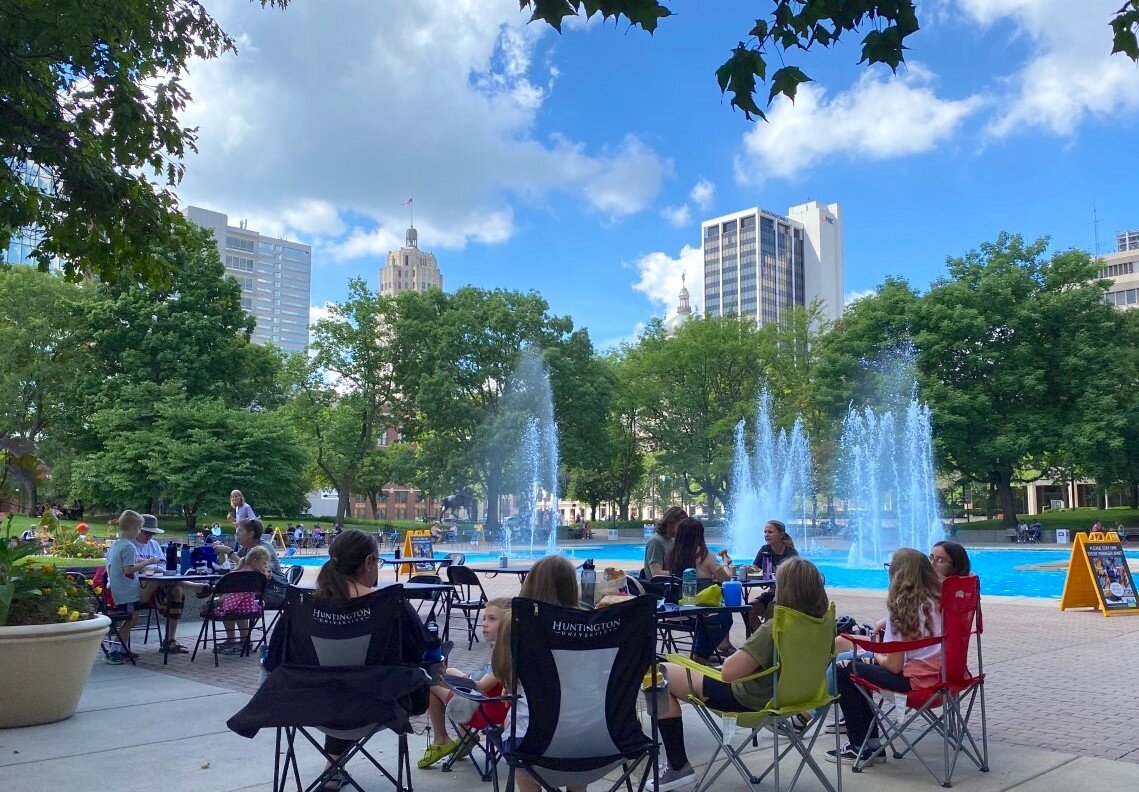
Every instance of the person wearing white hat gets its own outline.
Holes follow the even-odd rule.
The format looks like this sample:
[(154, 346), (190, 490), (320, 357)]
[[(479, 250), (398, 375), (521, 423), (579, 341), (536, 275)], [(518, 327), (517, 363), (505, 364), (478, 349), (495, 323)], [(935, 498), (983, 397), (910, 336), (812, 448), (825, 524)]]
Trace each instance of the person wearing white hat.
[[(171, 654), (185, 654), (190, 650), (178, 643), (176, 639), (178, 624), (181, 617), (184, 603), (183, 585), (196, 589), (202, 587), (196, 584), (163, 585), (144, 577), (141, 582), (140, 593), (140, 606), (145, 607), (154, 606), (160, 613), (166, 616), (166, 631), (163, 649)], [(160, 575), (166, 568), (165, 553), (155, 536), (165, 533), (159, 526), (156, 516), (149, 514), (142, 514), (143, 525), (137, 537), (134, 541), (140, 561), (151, 561), (156, 572)]]

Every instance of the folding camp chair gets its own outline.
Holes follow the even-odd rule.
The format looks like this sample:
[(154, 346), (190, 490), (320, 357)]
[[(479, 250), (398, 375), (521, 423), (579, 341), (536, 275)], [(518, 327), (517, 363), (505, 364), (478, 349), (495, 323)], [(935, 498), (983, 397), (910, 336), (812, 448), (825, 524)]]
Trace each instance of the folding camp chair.
[[(900, 711), (893, 691), (886, 690), (857, 675), (858, 664), (854, 664), (851, 680), (869, 703), (882, 740), (890, 745), (897, 760), (912, 752), (940, 785), (950, 787), (958, 758), (964, 753), (983, 773), (989, 770), (981, 638), (983, 627), (980, 604), (979, 578), (972, 574), (966, 576), (949, 576), (943, 581), (941, 595), (944, 635), (907, 642), (873, 643), (862, 637), (846, 636), (857, 646), (874, 652), (890, 653), (936, 646), (940, 647), (941, 677), (936, 683), (913, 689), (904, 696), (908, 713)], [(943, 773), (939, 774), (916, 749), (917, 744), (930, 734), (937, 734), (942, 739)], [(979, 704), (981, 743), (979, 747), (969, 727), (974, 706)], [(977, 671), (975, 675), (968, 667), (969, 644), (976, 635)], [(914, 724), (925, 728), (911, 741), (904, 732)], [(859, 773), (866, 762), (861, 760), (852, 769)], [(870, 736), (870, 731), (859, 750), (865, 749)], [(899, 752), (894, 742), (900, 742), (906, 747)]]
[(449, 624), (453, 612), (457, 610), (461, 613), (465, 621), (468, 635), (468, 650), (473, 649), (473, 643), (478, 642), (477, 627), (480, 613), (485, 609), (488, 599), (478, 576), (466, 565), (453, 565), (446, 568), (448, 582), (455, 587), (454, 595), (446, 614), (446, 618)]
[[(427, 711), (430, 678), (419, 665), (423, 658), (424, 642), (422, 623), (407, 602), (401, 585), (392, 585), (339, 606), (320, 602), (309, 593), (290, 586), (281, 623), (271, 638), (269, 658), (270, 674), (246, 706), (226, 723), (231, 730), (250, 739), (262, 728), (276, 728), (273, 792), (283, 792), (291, 772), (298, 790), (302, 789), (296, 750), (299, 734), (317, 749), (330, 765), (305, 789), (312, 792), (334, 778), (342, 779), (344, 788), (363, 789), (345, 768), (352, 759), (362, 755), (400, 792), (412, 792), (407, 734), (411, 731), (410, 717)], [(394, 773), (385, 768), (366, 747), (372, 736), (386, 728), (398, 733), (397, 767)], [(342, 755), (332, 756), (314, 731), (349, 742)]]
[[(218, 635), (225, 632), (219, 629), (219, 624), (225, 621), (249, 621), (249, 630), (242, 645), (241, 656), (246, 656), (252, 652), (251, 636), (254, 625), (259, 618), (262, 622), (262, 629), (264, 629), (264, 616), (263, 599), (267, 581), (263, 574), (254, 570), (243, 570), (228, 573), (218, 580), (214, 586), (211, 598), (202, 619), (202, 625), (191, 656), (191, 663), (195, 660), (199, 647), (209, 648), (212, 641), (215, 667), (219, 666)], [(217, 611), (224, 595), (230, 593), (254, 593), (258, 604), (257, 608), (246, 613), (238, 612), (227, 612), (221, 615)]]
[[(692, 694), (688, 699), (717, 742), (716, 749), (696, 784), (695, 792), (708, 790), (729, 766), (734, 766), (747, 784), (757, 785), (773, 772), (776, 791), (780, 789), (780, 762), (793, 748), (800, 756), (789, 789), (793, 789), (805, 767), (809, 767), (828, 792), (841, 792), (841, 767), (837, 765), (835, 786), (810, 754), (832, 709), (837, 728), (837, 698), (829, 689), (826, 672), (834, 656), (835, 610), (833, 601), (824, 617), (813, 617), (782, 606), (774, 606), (771, 629), (774, 646), (774, 664), (747, 679), (772, 676), (772, 699), (762, 711), (730, 713), (712, 709)], [(772, 763), (757, 778), (744, 764), (741, 752), (765, 727), (774, 734)], [(669, 656), (669, 661), (721, 681), (720, 672), (698, 664), (683, 656)], [(796, 723), (796, 715), (810, 713), (810, 721), (804, 726)], [(735, 727), (744, 727), (743, 738), (733, 742)], [(722, 750), (726, 757), (717, 769), (716, 762)], [(788, 745), (780, 749), (780, 736), (787, 737)], [(837, 751), (839, 734), (836, 727), (835, 741)]]
[[(515, 774), (520, 768), (528, 772), (546, 792), (565, 786), (590, 784), (618, 767), (622, 770), (609, 792), (627, 784), (642, 764), (638, 790), (643, 790), (656, 764), (656, 744), (642, 733), (635, 706), (644, 673), (654, 663), (655, 597), (642, 597), (591, 611), (567, 608), (522, 598), (513, 599), (510, 644), (513, 672), (511, 696), (524, 695), (511, 710), (510, 726), (503, 741), (503, 757), (510, 767), (507, 789), (513, 791)], [(521, 734), (518, 726), (522, 708), (529, 717)]]
[(466, 722), (461, 724), (451, 721), (453, 727), (460, 736), (460, 744), (442, 765), (441, 772), (452, 772), (454, 765), (465, 757), (470, 761), (484, 782), (492, 781), (494, 792), (498, 792), (499, 786), (497, 766), (502, 753), (502, 741), (505, 721), (514, 698), (499, 687), (487, 695), (469, 687), (455, 685), (455, 679), (444, 674), (441, 678), (444, 684), (452, 690), (455, 696), (465, 699), (475, 706), (474, 712)]

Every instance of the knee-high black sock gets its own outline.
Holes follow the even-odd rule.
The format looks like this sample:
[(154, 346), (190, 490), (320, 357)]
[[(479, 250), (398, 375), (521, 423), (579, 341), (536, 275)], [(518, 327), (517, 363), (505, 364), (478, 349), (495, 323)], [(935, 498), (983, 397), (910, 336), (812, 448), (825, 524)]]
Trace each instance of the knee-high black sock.
[(668, 763), (672, 769), (678, 770), (688, 765), (688, 760), (684, 746), (683, 725), (682, 716), (674, 718), (662, 719), (658, 721), (658, 727), (665, 750)]

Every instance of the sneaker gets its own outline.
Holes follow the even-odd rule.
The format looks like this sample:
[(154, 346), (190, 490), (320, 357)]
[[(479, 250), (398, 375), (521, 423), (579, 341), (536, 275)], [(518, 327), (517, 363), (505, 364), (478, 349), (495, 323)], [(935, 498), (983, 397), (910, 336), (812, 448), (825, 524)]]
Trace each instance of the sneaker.
[(104, 663), (111, 665), (122, 665), (125, 661), (123, 654), (117, 651), (107, 653), (104, 657)]
[(228, 656), (233, 656), (240, 655), (243, 651), (244, 647), (242, 642), (238, 641), (231, 644), (227, 644), (222, 648), (217, 653)]
[(697, 776), (694, 769), (689, 762), (684, 767), (677, 770), (667, 767), (659, 774), (658, 784), (654, 787), (650, 784), (650, 788), (657, 792), (666, 792), (677, 789), (695, 782)]
[(835, 762), (843, 761), (851, 763), (860, 762), (863, 766), (887, 761), (883, 747), (868, 747), (860, 754), (849, 742), (845, 742), (839, 751), (831, 750), (826, 752), (826, 761)]
[(828, 720), (825, 726), (825, 733), (830, 734), (835, 734), (836, 732), (840, 734), (846, 734), (846, 724), (845, 719), (840, 719), (836, 727), (836, 725), (833, 720)]
[(460, 742), (457, 738), (447, 743), (443, 744), (438, 744), (433, 742), (429, 742), (425, 750), (423, 755), (417, 764), (418, 768), (423, 769), (430, 767), (451, 754), (459, 747)]

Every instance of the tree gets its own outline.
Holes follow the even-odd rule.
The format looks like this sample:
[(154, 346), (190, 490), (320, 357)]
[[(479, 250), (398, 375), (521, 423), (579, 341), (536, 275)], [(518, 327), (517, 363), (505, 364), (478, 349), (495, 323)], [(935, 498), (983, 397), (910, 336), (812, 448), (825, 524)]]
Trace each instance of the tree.
[[(161, 251), (176, 245), (184, 227), (172, 189), (183, 176), (182, 156), (195, 149), (196, 131), (183, 125), (178, 117), (191, 98), (182, 81), (191, 60), (214, 58), (235, 49), (235, 43), (195, 0), (125, 0), (111, 4), (86, 3), (75, 0), (47, 3), (18, 0), (0, 5), (0, 249), (5, 249), (16, 229), (32, 228), (41, 239), (34, 253), (42, 270), (57, 258), (70, 276), (94, 275), (107, 282), (130, 276), (158, 285), (170, 279), (173, 263)], [(284, 7), (288, 0), (260, 0), (262, 6)]]
[(917, 311), (917, 346), (923, 393), (933, 412), (935, 446), (947, 466), (975, 481), (992, 485), (1006, 524), (1015, 525), (1016, 509), (1012, 488), (1018, 469), (1042, 469), (1049, 455), (1086, 460), (1088, 444), (1118, 444), (1121, 420), (1096, 394), (1113, 391), (1114, 369), (1102, 361), (1116, 359), (1114, 351), (1122, 336), (1120, 315), (1103, 301), (1103, 282), (1096, 279), (1098, 269), (1085, 252), (1069, 250), (1045, 258), (1047, 240), (1040, 239), (1026, 246), (1021, 237), (1002, 233), (995, 242), (948, 262), (949, 277), (936, 282), (920, 302)]
[[(790, 63), (792, 50), (807, 52), (816, 46), (828, 48), (864, 29), (870, 28), (863, 38), (860, 63), (883, 63), (895, 71), (904, 60), (906, 38), (919, 30), (918, 12), (914, 0), (845, 0), (841, 2), (818, 2), (814, 0), (774, 0), (772, 9), (766, 18), (756, 19), (746, 38), (733, 47), (729, 59), (715, 71), (721, 93), (732, 93), (731, 105), (743, 111), (748, 119), (766, 117), (756, 100), (757, 86), (767, 80), (768, 58), (773, 51), (781, 65), (771, 76), (767, 105), (780, 93), (793, 101), (799, 85), (812, 79), (797, 66)], [(659, 0), (521, 0), (521, 7), (532, 9), (531, 21), (542, 20), (559, 31), (566, 16), (601, 16), (604, 20), (625, 18), (630, 24), (652, 34), (662, 20), (672, 16), (672, 11)], [(1139, 62), (1139, 0), (1127, 0), (1110, 23), (1113, 34), (1113, 53), (1121, 52)]]
[(225, 511), (229, 490), (238, 486), (262, 513), (293, 513), (303, 508), (305, 491), (303, 475), (304, 454), (286, 418), (279, 413), (227, 408), (221, 399), (204, 397), (187, 398), (174, 386), (146, 386), (140, 393), (125, 394), (119, 404), (97, 412), (91, 422), (100, 442), (98, 450), (75, 462), (72, 479), (77, 490), (92, 500), (120, 508), (130, 507), (157, 510), (165, 503), (178, 506), (185, 519), (186, 530), (193, 531), (204, 507)]
[(302, 376), (294, 414), (301, 432), (312, 449), (314, 466), (338, 493), (336, 524), (342, 525), (348, 510), (352, 491), (363, 464), (376, 450), (380, 433), (392, 425), (392, 405), (396, 397), (393, 381), (390, 329), (394, 316), (394, 304), (391, 299), (370, 291), (366, 283), (359, 278), (349, 281), (349, 297), (344, 302), (333, 304), (328, 317), (317, 322), (312, 336), (313, 367)]
[(576, 361), (583, 366), (593, 352), (586, 335), (574, 334), (571, 319), (549, 315), (547, 302), (538, 294), (464, 287), (449, 295), (437, 289), (399, 294), (394, 333), (393, 365), (401, 397), (395, 402), (402, 432), (419, 446), (421, 458), (438, 481), (454, 490), (475, 482), (487, 500), (487, 524), (493, 529), (499, 525), (498, 496), (508, 490), (520, 468), (509, 450), (522, 429), (520, 416), (502, 410), (506, 399), (518, 389), (512, 379), (525, 348), (541, 352), (550, 366), (557, 428), (574, 426), (574, 431), (561, 433), (563, 448), (570, 448), (586, 428), (574, 413), (586, 409), (576, 394), (590, 390), (570, 388)]
[(751, 321), (732, 316), (685, 323), (669, 338), (658, 320), (650, 324), (635, 346), (625, 350), (623, 380), (629, 384), (639, 418), (638, 429), (648, 440), (665, 469), (687, 473), (690, 498), (706, 493), (710, 511), (717, 501), (727, 505), (734, 429), (739, 420), (754, 416), (757, 394), (768, 381), (766, 365), (773, 357), (773, 338), (770, 329), (757, 328)]
[(52, 275), (24, 267), (0, 269), (0, 371), (4, 372), (3, 386), (0, 390), (0, 434), (12, 443), (22, 440), (26, 446), (23, 450), (24, 464), (4, 467), (15, 473), (28, 492), (31, 512), (37, 515), (39, 503), (39, 464), (28, 461), (36, 457), (50, 463), (56, 455), (67, 455), (66, 447), (51, 442), (53, 433), (62, 416), (70, 409), (69, 383), (81, 358), (84, 338), (82, 316), (91, 291)]

